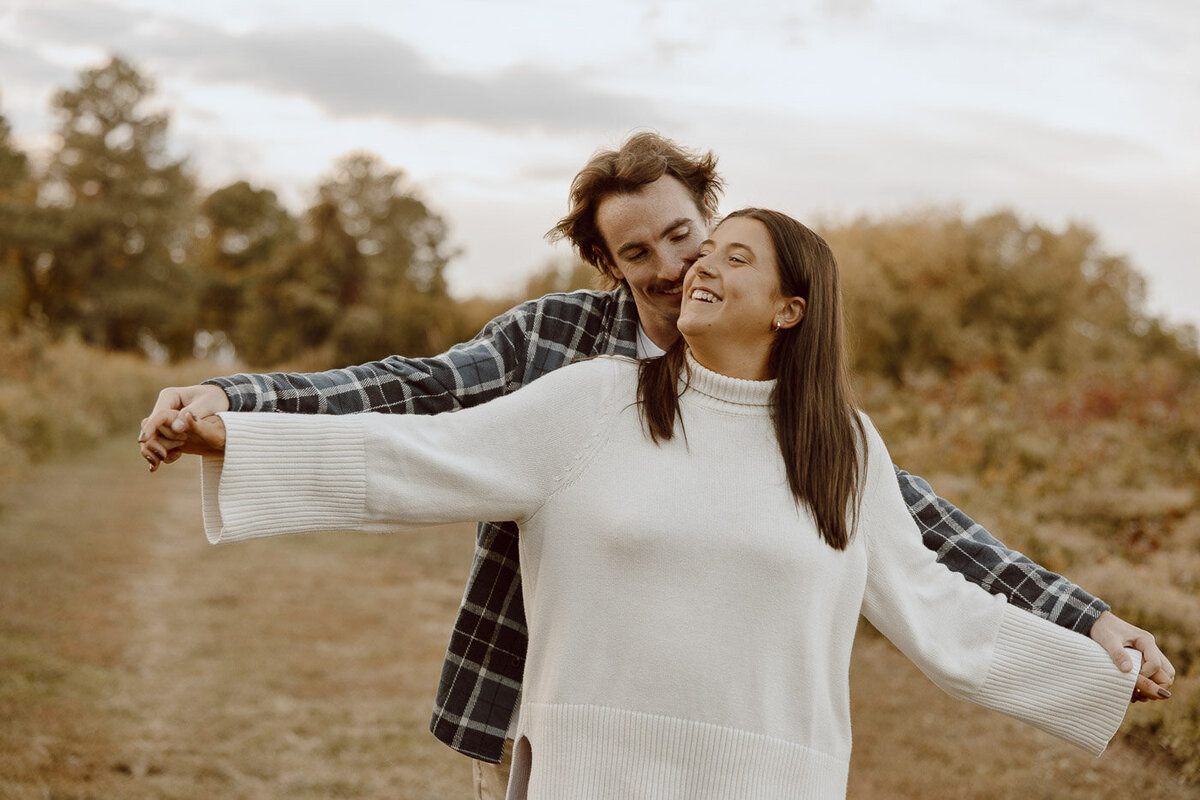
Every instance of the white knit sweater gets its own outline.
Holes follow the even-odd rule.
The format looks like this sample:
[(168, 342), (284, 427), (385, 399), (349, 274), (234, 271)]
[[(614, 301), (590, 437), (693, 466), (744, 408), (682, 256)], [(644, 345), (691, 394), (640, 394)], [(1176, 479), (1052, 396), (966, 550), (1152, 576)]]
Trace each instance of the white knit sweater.
[(658, 447), (646, 438), (634, 404), (637, 369), (632, 361), (602, 357), (560, 370), (509, 396), (475, 408), (440, 416), (224, 414), (228, 435), (225, 457), (205, 460), (203, 493), (206, 534), (214, 542), (317, 530), (384, 531), (454, 521), (513, 518), (521, 527), (520, 558), (530, 640), (509, 798), (843, 798), (851, 746), (847, 670), (860, 611), (945, 691), (1034, 724), (1099, 755), (1121, 722), (1136, 676), (1119, 672), (1097, 643), (1019, 610), (939, 565), (925, 547), (904, 504), (884, 445), (868, 422), (868, 468), (858, 529), (846, 551), (824, 545), (807, 510), (796, 510), (768, 414), (772, 384), (721, 377), (690, 360), (691, 387), (680, 400), (685, 433)]

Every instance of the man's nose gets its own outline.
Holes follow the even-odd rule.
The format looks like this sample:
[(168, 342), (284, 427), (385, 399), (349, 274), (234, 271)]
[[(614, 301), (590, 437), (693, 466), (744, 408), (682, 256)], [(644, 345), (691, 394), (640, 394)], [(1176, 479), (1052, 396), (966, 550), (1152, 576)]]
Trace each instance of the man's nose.
[(660, 266), (659, 275), (662, 280), (674, 282), (681, 280), (684, 274), (695, 260), (694, 258), (682, 258), (677, 254), (672, 254), (663, 259)]
[(676, 262), (669, 265), (660, 272), (660, 279), (672, 283), (680, 281), (686, 270), (686, 265), (680, 262)]

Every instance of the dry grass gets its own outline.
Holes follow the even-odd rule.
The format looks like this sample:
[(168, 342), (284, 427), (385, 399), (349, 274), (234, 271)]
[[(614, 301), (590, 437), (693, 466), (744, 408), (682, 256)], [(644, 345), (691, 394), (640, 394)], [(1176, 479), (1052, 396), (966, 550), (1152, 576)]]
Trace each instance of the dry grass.
[[(0, 492), (0, 786), (0, 798), (449, 798), (470, 796), (469, 766), (426, 732), (431, 696), (471, 552), (471, 528), (437, 529), (393, 536), (310, 536), (210, 547), (200, 532), (196, 466), (182, 462), (151, 477), (139, 461), (130, 435), (71, 461), (42, 464)], [(1139, 746), (1120, 741), (1097, 761), (1043, 734), (941, 695), (881, 637), (861, 634), (853, 674), (856, 746), (851, 781), (851, 798), (1096, 798), (1132, 796), (1175, 800), (1196, 795), (1166, 761)]]
[(162, 367), (133, 354), (104, 352), (70, 338), (55, 342), (39, 330), (29, 329), (16, 336), (0, 336), (0, 480), (9, 480), (30, 464), (64, 453), (82, 451), (118, 431), (134, 430), (138, 422), (151, 410), (159, 390), (168, 385), (190, 385), (217, 373), (214, 363), (186, 362)]
[(198, 528), (197, 471), (186, 463), (150, 477), (136, 454), (132, 435), (78, 461), (41, 466), (30, 482), (8, 488), (0, 524), (2, 606), (0, 661), (0, 798), (105, 798), (464, 797), (470, 766), (427, 733), (431, 695), (471, 547), (472, 529), (421, 531), (405, 537), (306, 537), (220, 548), (207, 546)]

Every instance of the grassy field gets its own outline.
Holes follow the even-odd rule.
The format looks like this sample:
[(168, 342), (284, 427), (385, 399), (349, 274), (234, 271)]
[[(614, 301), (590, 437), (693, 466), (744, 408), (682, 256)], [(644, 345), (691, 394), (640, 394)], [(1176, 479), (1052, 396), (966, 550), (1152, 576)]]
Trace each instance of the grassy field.
[[(472, 549), (469, 525), (387, 536), (311, 536), (210, 547), (200, 532), (197, 465), (185, 461), (151, 476), (137, 455), (133, 431), (72, 459), (35, 464), (0, 490), (0, 798), (469, 798), (470, 766), (427, 733), (431, 696)], [(851, 798), (1021, 798), (1179, 800), (1198, 796), (1164, 758), (1120, 737), (1098, 761), (1032, 729), (941, 695), (880, 636), (860, 633), (853, 673), (855, 740)]]

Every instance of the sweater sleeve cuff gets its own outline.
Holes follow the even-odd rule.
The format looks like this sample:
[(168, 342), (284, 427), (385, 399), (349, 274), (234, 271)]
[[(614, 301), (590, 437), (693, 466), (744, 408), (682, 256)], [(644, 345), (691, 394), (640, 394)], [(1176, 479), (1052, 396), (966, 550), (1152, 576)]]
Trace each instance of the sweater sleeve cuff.
[(366, 480), (365, 455), (361, 423), (352, 417), (312, 417), (299, 415), (221, 413), (227, 434), (225, 456), (205, 457), (202, 469), (202, 511), (207, 540), (214, 544), (300, 532), (359, 529), (365, 518)]
[(1128, 649), (1134, 665), (1130, 672), (1124, 674), (1113, 663), (1109, 655), (1097, 642), (1016, 608), (1005, 606), (1005, 612), (997, 638), (994, 659), (987, 678), (976, 699), (981, 704), (1018, 718), (1080, 747), (1097, 756), (1102, 753), (1119, 728), (1133, 693), (1142, 653)]

